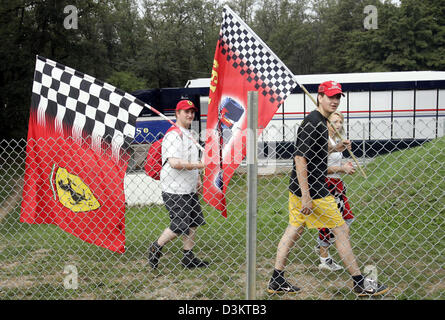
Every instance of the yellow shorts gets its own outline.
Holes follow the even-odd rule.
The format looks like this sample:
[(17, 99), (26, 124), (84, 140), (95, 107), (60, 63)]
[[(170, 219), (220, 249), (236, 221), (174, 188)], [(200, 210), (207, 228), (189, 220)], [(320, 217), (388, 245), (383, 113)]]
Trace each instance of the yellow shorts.
[(328, 196), (324, 198), (316, 199), (312, 201), (313, 207), (313, 212), (309, 215), (305, 215), (300, 212), (302, 206), (300, 197), (295, 196), (293, 193), (289, 192), (289, 224), (297, 228), (305, 225), (309, 228), (334, 228), (342, 225), (345, 223), (339, 210), (334, 197), (332, 196)]

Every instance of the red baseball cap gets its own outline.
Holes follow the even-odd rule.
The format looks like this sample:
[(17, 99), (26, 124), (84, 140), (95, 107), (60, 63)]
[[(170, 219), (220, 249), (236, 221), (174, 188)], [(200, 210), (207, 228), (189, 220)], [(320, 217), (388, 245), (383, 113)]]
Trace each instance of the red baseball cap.
[(176, 106), (176, 110), (187, 110), (192, 108), (196, 111), (198, 111), (197, 107), (194, 105), (192, 101), (188, 100), (182, 100), (178, 102)]
[(327, 81), (320, 84), (318, 89), (318, 93), (323, 93), (330, 97), (340, 93), (343, 96), (345, 96), (342, 91), (342, 88), (340, 83), (333, 81)]

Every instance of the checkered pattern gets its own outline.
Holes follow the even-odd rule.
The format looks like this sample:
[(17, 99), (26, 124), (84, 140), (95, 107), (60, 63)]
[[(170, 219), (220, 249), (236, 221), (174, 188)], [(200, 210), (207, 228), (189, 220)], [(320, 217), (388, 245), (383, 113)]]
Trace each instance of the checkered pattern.
[(349, 201), (346, 195), (346, 187), (343, 181), (333, 178), (327, 178), (327, 186), (331, 194), (334, 195), (337, 205), (343, 218), (346, 220), (355, 219), (353, 214), (350, 206)]
[(340, 196), (335, 196), (335, 200), (340, 211), (342, 215), (344, 215), (345, 209), (345, 203), (343, 195), (338, 195)]
[(284, 64), (252, 30), (227, 6), (225, 6), (223, 16), (223, 21), (220, 33), (220, 42), (222, 53), (227, 56), (227, 60), (233, 60), (233, 67), (240, 68), (241, 75), (248, 74), (247, 79), (250, 82), (255, 81), (255, 86), (264, 96), (269, 95), (272, 103), (277, 102), (282, 103), (291, 92), (292, 89), (298, 85), (292, 73)]
[(37, 56), (32, 93), (32, 101), (31, 108), (37, 110), (37, 120), (39, 124), (45, 126), (46, 121), (54, 119), (54, 127), (58, 133), (64, 128), (72, 129), (72, 136), (76, 138), (88, 136), (92, 137), (93, 149), (100, 148), (101, 142), (104, 141), (112, 145), (113, 155), (118, 155), (121, 148), (131, 142), (135, 134), (136, 119), (144, 106), (143, 102), (128, 94), (108, 84), (48, 59)]

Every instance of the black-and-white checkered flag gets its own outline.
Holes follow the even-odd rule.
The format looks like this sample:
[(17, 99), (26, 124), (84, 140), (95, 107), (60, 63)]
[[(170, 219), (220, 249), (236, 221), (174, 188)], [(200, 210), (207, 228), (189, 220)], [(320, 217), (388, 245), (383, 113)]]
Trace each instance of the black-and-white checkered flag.
[(269, 95), (270, 102), (275, 102), (282, 103), (291, 92), (298, 84), (292, 72), (286, 66), (261, 39), (252, 31), (248, 25), (227, 6), (225, 6), (223, 12), (223, 21), (220, 33), (220, 39), (222, 44), (226, 44), (229, 49), (228, 56), (233, 61), (234, 67), (241, 67), (241, 74), (247, 73), (249, 82), (255, 81), (255, 86), (264, 96)]
[(37, 114), (37, 123), (43, 126), (50, 126), (60, 133), (66, 132), (75, 139), (90, 137), (92, 148), (96, 151), (100, 151), (104, 142), (111, 146), (113, 159), (118, 160), (122, 151), (126, 149), (134, 138), (135, 132), (136, 119), (144, 107), (144, 103), (133, 96), (111, 85), (46, 58), (37, 55), (32, 94), (31, 110)]

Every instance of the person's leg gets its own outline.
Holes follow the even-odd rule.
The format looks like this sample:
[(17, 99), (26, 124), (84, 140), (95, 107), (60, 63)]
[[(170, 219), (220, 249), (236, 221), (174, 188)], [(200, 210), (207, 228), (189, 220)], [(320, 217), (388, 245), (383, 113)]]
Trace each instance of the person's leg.
[(333, 229), (332, 230), (337, 238), (336, 243), (337, 249), (343, 262), (351, 275), (354, 283), (353, 286), (355, 292), (360, 296), (371, 296), (380, 295), (386, 293), (389, 289), (388, 287), (374, 280), (369, 278), (365, 278), (361, 273), (354, 255), (352, 250), (349, 238), (349, 227), (347, 223)]
[(343, 267), (336, 263), (330, 255), (329, 250), (331, 243), (335, 240), (335, 236), (331, 232), (330, 228), (320, 228), (317, 241), (317, 246), (320, 257), (320, 263), (317, 268), (331, 271), (335, 271), (342, 270)]
[(155, 270), (158, 266), (160, 257), (162, 256), (162, 248), (169, 242), (176, 238), (178, 235), (171, 230), (171, 229), (167, 227), (162, 233), (158, 239), (158, 240), (153, 243), (152, 244), (149, 249), (148, 258), (150, 266)]
[(183, 250), (192, 250), (195, 244), (195, 239), (196, 235), (197, 227), (206, 224), (204, 217), (197, 193), (193, 194), (187, 195), (184, 196), (185, 202), (183, 209), (186, 211), (186, 221), (188, 232), (184, 232), (183, 237)]
[(319, 249), (319, 253), (321, 258), (328, 258), (329, 256), (330, 237), (331, 233), (329, 228), (322, 228), (318, 230), (317, 248)]
[(325, 259), (329, 258), (330, 254), (329, 256), (329, 247), (320, 246), (320, 257)]
[(352, 250), (349, 237), (349, 226), (345, 223), (340, 226), (333, 228), (332, 231), (336, 238), (336, 246), (339, 254), (345, 266), (351, 275), (352, 276), (357, 276), (361, 274), (361, 273)]
[(289, 191), (289, 224), (284, 232), (278, 245), (273, 273), (268, 286), (267, 292), (272, 293), (295, 293), (301, 289), (287, 282), (284, 276), (285, 268), (290, 250), (303, 232), (306, 218), (301, 212), (301, 199)]
[(171, 229), (167, 227), (163, 232), (159, 238), (158, 238), (157, 243), (161, 248), (169, 242), (175, 239), (178, 235), (179, 234), (174, 233)]
[(287, 263), (287, 259), (291, 248), (295, 245), (295, 243), (303, 232), (303, 225), (298, 228), (291, 225), (288, 225), (279, 243), (277, 250), (277, 254), (275, 264), (275, 270), (284, 270)]
[(336, 243), (337, 248), (342, 260), (352, 277), (354, 284), (353, 283), (354, 291), (360, 296), (369, 296), (380, 295), (385, 293), (390, 289), (383, 284), (379, 283), (375, 280), (363, 277), (358, 266), (351, 247), (349, 237), (349, 228), (346, 223), (341, 226), (337, 227), (332, 230), (337, 238)]
[(175, 239), (181, 233), (182, 223), (182, 217), (178, 213), (180, 206), (179, 204), (180, 200), (178, 195), (162, 192), (162, 197), (166, 208), (169, 214), (170, 220), (170, 226), (165, 229), (164, 230), (156, 241), (152, 243), (149, 249), (148, 254), (148, 258), (150, 266), (155, 270), (158, 266), (160, 257), (162, 256), (162, 248), (169, 242)]
[[(336, 239), (336, 246), (340, 256), (345, 266), (351, 275), (353, 282), (354, 291), (360, 296), (365, 295), (377, 295), (382, 294), (389, 290), (386, 286), (368, 278), (364, 278), (360, 271), (350, 243), (349, 234), (349, 228), (342, 217), (333, 197), (329, 195), (328, 197), (315, 200), (316, 204), (314, 207), (314, 214), (320, 213), (319, 222), (322, 222), (323, 227), (330, 228)], [(320, 226), (316, 223), (314, 227), (320, 228)]]
[(185, 201), (183, 208), (186, 218), (186, 223), (187, 229), (183, 234), (183, 251), (184, 255), (182, 261), (183, 266), (190, 269), (197, 268), (202, 268), (207, 267), (210, 263), (206, 261), (203, 261), (197, 258), (192, 251), (195, 245), (196, 234), (198, 226), (204, 225), (205, 221), (199, 201), (198, 195), (196, 193), (183, 196)]
[(195, 244), (195, 240), (197, 227), (191, 227), (188, 234), (184, 234), (183, 237), (183, 249), (186, 250), (192, 250)]
[(275, 264), (275, 268), (269, 283), (267, 292), (272, 293), (289, 293), (293, 294), (299, 291), (301, 289), (297, 287), (288, 283), (284, 276), (284, 271), (287, 261), (290, 250), (294, 245), (297, 240), (301, 235), (303, 231), (303, 226), (297, 227), (293, 226), (289, 224), (284, 233), (279, 243), (277, 250), (277, 254)]
[(206, 261), (201, 260), (195, 256), (192, 250), (194, 248), (196, 235), (197, 227), (190, 227), (188, 233), (184, 233), (183, 238), (183, 251), (184, 255), (182, 261), (183, 266), (189, 269), (198, 268), (203, 268), (208, 267), (210, 263)]

